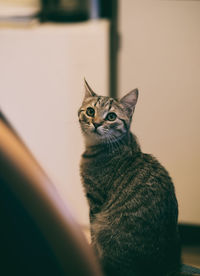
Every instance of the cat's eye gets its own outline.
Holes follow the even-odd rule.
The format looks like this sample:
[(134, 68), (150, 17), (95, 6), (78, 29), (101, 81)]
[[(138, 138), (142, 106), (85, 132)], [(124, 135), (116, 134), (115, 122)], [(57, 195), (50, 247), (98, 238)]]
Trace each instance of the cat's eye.
[(106, 120), (113, 121), (117, 118), (117, 115), (113, 112), (111, 112), (107, 114), (106, 119)]
[(86, 114), (90, 117), (94, 117), (95, 111), (92, 107), (88, 107), (86, 111)]

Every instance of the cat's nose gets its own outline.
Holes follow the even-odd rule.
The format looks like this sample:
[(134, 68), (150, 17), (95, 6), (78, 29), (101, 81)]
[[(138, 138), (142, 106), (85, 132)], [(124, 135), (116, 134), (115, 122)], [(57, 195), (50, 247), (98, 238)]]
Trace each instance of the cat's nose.
[(98, 127), (102, 125), (102, 123), (100, 122), (96, 123), (98, 122), (93, 122), (94, 127), (97, 129)]

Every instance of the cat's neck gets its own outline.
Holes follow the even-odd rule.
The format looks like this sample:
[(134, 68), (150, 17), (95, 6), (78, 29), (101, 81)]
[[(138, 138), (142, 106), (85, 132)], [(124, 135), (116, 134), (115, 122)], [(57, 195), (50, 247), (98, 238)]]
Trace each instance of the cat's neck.
[(130, 132), (129, 132), (121, 138), (116, 141), (108, 143), (104, 143), (96, 145), (91, 145), (93, 146), (86, 145), (86, 149), (82, 156), (85, 158), (109, 158), (114, 155), (115, 156), (124, 153), (133, 155), (141, 151), (136, 137)]

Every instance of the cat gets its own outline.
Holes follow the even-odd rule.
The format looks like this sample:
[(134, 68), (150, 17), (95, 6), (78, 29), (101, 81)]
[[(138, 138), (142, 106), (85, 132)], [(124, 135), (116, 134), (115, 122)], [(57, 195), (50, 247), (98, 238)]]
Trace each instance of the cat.
[(178, 216), (178, 206), (173, 183), (166, 169), (151, 155), (142, 152), (136, 137), (129, 131), (138, 96), (138, 89), (133, 90), (119, 100), (113, 98), (97, 95), (85, 80), (85, 96), (81, 107), (78, 112), (78, 116), (86, 147), (81, 159), (80, 170), (83, 185), (90, 209), (90, 225), (92, 246), (102, 266), (105, 275), (159, 276), (174, 275), (179, 271), (181, 263), (180, 258), (181, 252), (177, 222)]

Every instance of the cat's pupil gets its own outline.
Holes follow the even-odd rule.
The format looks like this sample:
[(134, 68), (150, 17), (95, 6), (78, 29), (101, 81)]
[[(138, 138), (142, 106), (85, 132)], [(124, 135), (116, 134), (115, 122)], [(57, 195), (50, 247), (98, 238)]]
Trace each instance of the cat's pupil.
[(94, 117), (95, 111), (93, 108), (89, 107), (88, 107), (86, 111), (86, 114), (90, 117)]
[(110, 121), (114, 121), (116, 119), (117, 115), (113, 112), (109, 113), (108, 112), (108, 116), (107, 114), (106, 119)]

